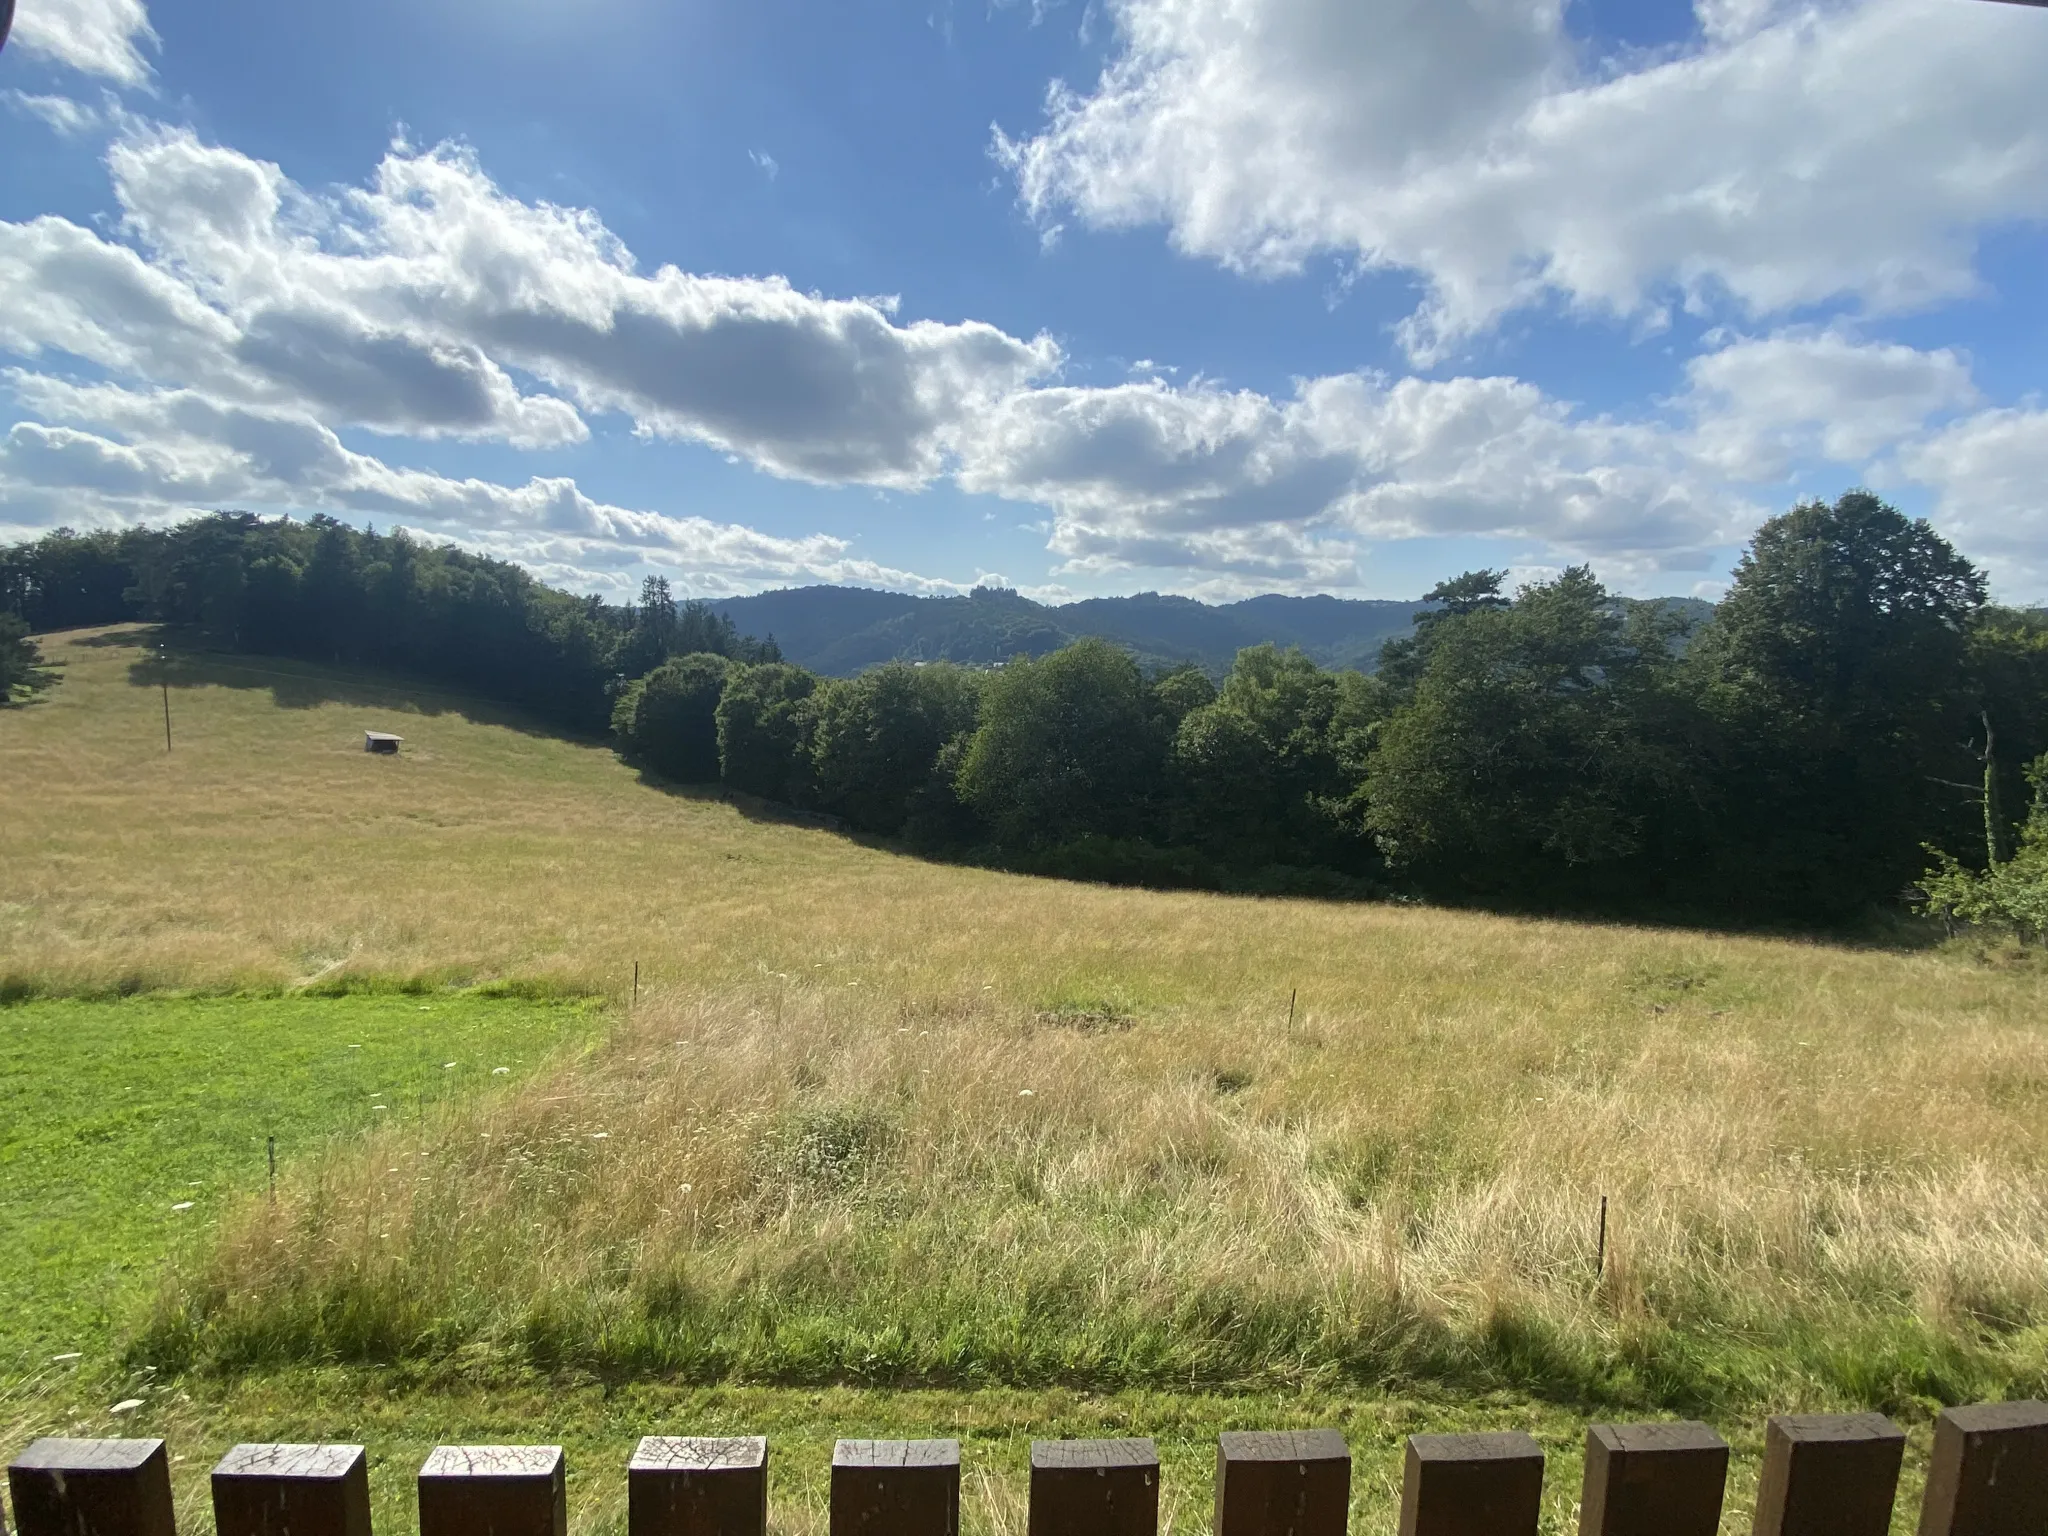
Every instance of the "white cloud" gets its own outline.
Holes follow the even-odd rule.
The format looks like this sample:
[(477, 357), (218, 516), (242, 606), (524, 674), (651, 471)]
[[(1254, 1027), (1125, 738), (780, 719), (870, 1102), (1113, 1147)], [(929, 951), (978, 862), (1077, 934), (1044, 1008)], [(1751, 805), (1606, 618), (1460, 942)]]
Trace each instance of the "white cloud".
[(27, 51), (81, 72), (101, 76), (129, 88), (146, 84), (152, 71), (141, 49), (158, 43), (142, 0), (21, 0), (10, 41)]
[(1983, 560), (2002, 584), (2017, 594), (2037, 598), (2048, 589), (2048, 409), (1990, 409), (1952, 423), (1918, 442), (1909, 443), (1896, 455), (1896, 468), (1908, 478), (1931, 487), (1937, 495), (1936, 520), (1966, 553)]
[(80, 137), (98, 130), (102, 124), (101, 114), (94, 108), (67, 96), (52, 94), (36, 94), (11, 89), (0, 92), (0, 100), (13, 110), (38, 118), (61, 137)]
[(1161, 565), (1298, 587), (1353, 585), (1365, 540), (1455, 535), (1524, 538), (1579, 555), (1598, 554), (1614, 569), (1694, 568), (1735, 536), (1748, 504), (1702, 474), (1675, 428), (1583, 417), (1524, 381), (1506, 378), (1401, 379), (1351, 373), (1300, 382), (1292, 399), (1154, 381), (1100, 389), (1047, 388), (1016, 394), (969, 447), (959, 476), (964, 487), (1054, 508), (1050, 545), (1078, 572)]
[(1780, 478), (1795, 466), (1818, 457), (1840, 464), (1860, 464), (1917, 432), (1936, 414), (1964, 409), (1978, 401), (1967, 361), (1953, 350), (1923, 351), (1895, 343), (1861, 342), (1839, 330), (1791, 332), (1738, 341), (1690, 360), (1686, 370), (1701, 423), (1695, 446), (1702, 458), (1732, 479), (1754, 482)]
[[(518, 369), (562, 391), (586, 411), (625, 413), (641, 431), (722, 448), (780, 476), (917, 488), (941, 472), (953, 424), (1058, 364), (1050, 340), (1021, 341), (981, 322), (897, 324), (889, 301), (804, 295), (780, 277), (708, 278), (665, 266), (647, 275), (594, 214), (506, 197), (463, 149), (393, 150), (368, 188), (336, 200), (309, 197), (274, 167), (178, 133), (158, 133), (117, 144), (109, 160), (130, 233), (241, 328), (240, 360), (276, 378), (341, 408), (390, 371), (413, 376), (422, 390), (517, 440), (534, 432), (504, 418), (513, 393), (499, 367)], [(551, 401), (545, 421), (566, 424), (565, 406)]]
[(629, 585), (616, 571), (622, 557), (683, 570), (691, 591), (734, 592), (772, 581), (854, 582), (917, 591), (958, 588), (853, 556), (845, 540), (822, 534), (783, 539), (738, 525), (627, 509), (594, 501), (564, 477), (535, 477), (519, 487), (402, 468), (348, 449), (332, 431), (306, 415), (226, 404), (189, 390), (137, 391), (114, 385), (84, 385), (16, 371), (7, 382), (26, 409), (71, 425), (19, 420), (0, 441), (0, 501), (16, 524), (33, 528), (56, 521), (131, 522), (233, 506), (339, 513), (425, 526), (469, 545), (554, 572), (559, 579), (582, 586), (614, 569), (609, 586)]
[[(709, 277), (640, 265), (593, 213), (511, 198), (463, 150), (394, 148), (365, 188), (316, 196), (270, 165), (172, 130), (129, 130), (108, 152), (119, 212), (106, 235), (56, 216), (0, 225), (0, 351), (22, 362), (3, 381), (26, 415), (0, 442), (0, 505), (12, 525), (149, 517), (232, 504), (400, 520), (579, 581), (610, 582), (635, 561), (667, 565), (697, 591), (812, 579), (952, 591), (952, 585), (861, 560), (842, 538), (769, 536), (732, 524), (612, 506), (553, 474), (512, 485), (403, 467), (400, 452), (358, 453), (339, 434), (354, 427), (402, 440), (483, 439), (537, 452), (589, 437), (586, 415), (620, 414), (637, 432), (698, 442), (770, 473), (829, 484), (915, 490), (941, 480), (1050, 513), (1042, 531), (1064, 574), (1167, 571), (1170, 585), (1211, 594), (1355, 587), (1372, 541), (1461, 535), (1513, 540), (1542, 561), (1593, 558), (1614, 580), (1669, 590), (1668, 572), (1702, 572), (1765, 513), (1750, 487), (1820, 461), (1848, 466), (1847, 480), (1892, 455), (1896, 473), (1952, 486), (1953, 519), (2016, 494), (1985, 465), (2013, 455), (1927, 432), (1979, 404), (1965, 359), (1808, 327), (1736, 339), (1689, 363), (1684, 393), (1631, 419), (1588, 413), (1516, 377), (1398, 378), (1357, 372), (1299, 380), (1285, 396), (1173, 379), (1168, 367), (1108, 388), (1060, 383), (1060, 349), (977, 322), (902, 321), (891, 301), (805, 294), (780, 277)], [(1435, 131), (1454, 138), (1491, 97), (1475, 83), (1471, 102), (1442, 104)]]
[[(392, 151), (371, 187), (338, 198), (308, 195), (274, 167), (177, 131), (149, 131), (117, 141), (108, 158), (130, 248), (60, 218), (0, 225), (0, 344), (32, 357), (49, 350), (240, 401), (304, 407), (330, 422), (416, 437), (488, 438), (537, 449), (587, 437), (579, 410), (624, 412), (641, 432), (706, 443), (782, 476), (916, 488), (942, 472), (954, 426), (1059, 362), (1050, 340), (1021, 341), (982, 323), (896, 322), (887, 301), (804, 295), (783, 279), (702, 277), (665, 266), (646, 276), (593, 214), (507, 198), (462, 150)], [(570, 397), (520, 389), (514, 369)]]
[(1118, 51), (1089, 94), (1054, 86), (1041, 134), (996, 142), (1028, 209), (1048, 224), (1064, 210), (1099, 228), (1166, 224), (1177, 247), (1256, 273), (1290, 272), (1319, 251), (1421, 275), (1427, 297), (1404, 331), (1413, 352), (1429, 358), (1513, 308), (1555, 297), (1584, 310), (1652, 320), (1673, 300), (1763, 317), (1843, 298), (1877, 311), (1920, 305), (1972, 291), (1975, 231), (2000, 222), (2048, 218), (2048, 117), (2038, 105), (2048, 66), (2048, 32), (2023, 8), (1902, 0), (1776, 9), (1765, 0), (1701, 0), (1703, 37), (1674, 53), (1592, 69), (1575, 64), (1558, 5), (1545, 0), (1118, 0)]

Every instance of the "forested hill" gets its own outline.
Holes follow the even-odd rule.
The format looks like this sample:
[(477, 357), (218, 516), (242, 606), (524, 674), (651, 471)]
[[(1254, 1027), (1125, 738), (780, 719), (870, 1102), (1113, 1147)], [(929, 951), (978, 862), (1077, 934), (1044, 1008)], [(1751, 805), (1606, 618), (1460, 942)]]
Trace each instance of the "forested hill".
[[(868, 667), (896, 660), (990, 664), (1021, 655), (1040, 657), (1082, 638), (1103, 638), (1128, 651), (1143, 665), (1168, 666), (1191, 662), (1220, 677), (1243, 649), (1267, 643), (1299, 649), (1321, 666), (1372, 671), (1385, 641), (1411, 634), (1414, 616), (1427, 608), (1418, 601), (1263, 595), (1220, 606), (1154, 592), (1046, 606), (1007, 589), (982, 588), (965, 597), (925, 597), (857, 588), (814, 586), (778, 590), (713, 604), (741, 634), (772, 636), (786, 659), (825, 676), (854, 676)], [(1699, 599), (1669, 598), (1655, 601), (1680, 620), (1680, 641), (1712, 615), (1712, 605)]]
[(1019, 655), (1043, 656), (1079, 638), (1100, 637), (1130, 651), (1141, 663), (1176, 664), (1190, 661), (1219, 676), (1242, 649), (1268, 642), (1299, 648), (1323, 666), (1371, 668), (1385, 640), (1408, 633), (1421, 602), (1267, 595), (1221, 606), (1152, 593), (1049, 606), (1004, 589), (980, 588), (967, 597), (919, 597), (869, 590), (814, 585), (724, 601), (715, 605), (741, 633), (773, 637), (787, 659), (824, 675), (851, 676), (874, 664), (897, 660), (990, 664)]

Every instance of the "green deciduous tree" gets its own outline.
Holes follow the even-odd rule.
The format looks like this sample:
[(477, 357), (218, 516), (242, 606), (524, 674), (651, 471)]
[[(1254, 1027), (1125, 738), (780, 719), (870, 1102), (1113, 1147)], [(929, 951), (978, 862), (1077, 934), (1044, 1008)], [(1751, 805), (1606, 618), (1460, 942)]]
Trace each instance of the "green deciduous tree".
[(721, 774), (728, 785), (765, 798), (791, 804), (805, 803), (812, 797), (811, 737), (815, 716), (812, 703), (818, 679), (803, 669), (783, 663), (735, 664), (728, 673), (715, 716)]
[(2028, 802), (2027, 766), (2048, 752), (2048, 613), (1989, 606), (1977, 614), (1968, 631), (1965, 660), (1973, 694), (1968, 703), (1979, 727), (1970, 742), (1980, 755), (1986, 856), (1993, 862), (2008, 855)]
[(872, 669), (853, 679), (827, 681), (816, 694), (813, 757), (816, 793), (821, 807), (863, 830), (888, 835), (899, 834), (935, 794), (950, 795), (949, 787), (934, 784), (935, 769), (948, 742), (974, 728), (981, 689), (980, 675), (949, 664), (916, 665), (897, 663)]
[(1982, 771), (1967, 748), (1975, 717), (1967, 638), (1987, 590), (1984, 577), (1923, 521), (1912, 521), (1868, 493), (1852, 492), (1831, 505), (1809, 502), (1763, 524), (1738, 565), (1731, 591), (1688, 652), (1685, 665), (1715, 723), (1720, 824), (1710, 854), (1724, 898), (1754, 909), (1838, 918), (1895, 898), (1920, 872), (1924, 844), (1955, 846), (1982, 816), (1976, 783)]
[(1001, 844), (1021, 848), (1045, 848), (1086, 836), (1129, 837), (1141, 831), (1152, 788), (1157, 782), (1163, 745), (1154, 725), (1153, 703), (1136, 663), (1124, 652), (1101, 640), (1082, 640), (1038, 660), (1013, 660), (989, 681), (979, 724), (961, 765), (958, 782), (962, 798), (987, 820)]
[(631, 693), (632, 702), (625, 740), (630, 753), (655, 772), (682, 783), (712, 783), (719, 779), (717, 712), (729, 664), (722, 656), (700, 653), (673, 658), (652, 670)]
[(1479, 604), (1434, 625), (1426, 662), (1410, 698), (1382, 725), (1365, 784), (1365, 819), (1390, 860), (1432, 889), (1524, 901), (1640, 888), (1653, 853), (1649, 822), (1683, 796), (1680, 755), (1650, 727), (1671, 664), (1657, 632), (1630, 629), (1590, 570), (1579, 566), (1548, 583), (1525, 586), (1507, 608)]
[(1355, 865), (1360, 831), (1352, 808), (1363, 767), (1364, 743), (1356, 734), (1368, 726), (1387, 690), (1358, 674), (1325, 672), (1300, 652), (1266, 645), (1241, 650), (1213, 703), (1187, 714), (1173, 736), (1170, 754), (1174, 834), (1238, 863)]
[(0, 708), (10, 703), (18, 689), (30, 684), (36, 677), (41, 655), (34, 642), (28, 638), (28, 629), (25, 621), (11, 613), (0, 611)]

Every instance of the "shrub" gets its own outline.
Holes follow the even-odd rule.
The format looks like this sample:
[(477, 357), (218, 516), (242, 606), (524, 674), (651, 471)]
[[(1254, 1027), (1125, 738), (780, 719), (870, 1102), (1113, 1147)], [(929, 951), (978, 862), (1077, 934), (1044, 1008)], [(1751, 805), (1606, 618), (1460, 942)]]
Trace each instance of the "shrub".
[(716, 654), (700, 653), (669, 659), (621, 696), (621, 710), (630, 695), (632, 702), (626, 748), (647, 767), (682, 783), (709, 783), (720, 778), (716, 714), (730, 663)]

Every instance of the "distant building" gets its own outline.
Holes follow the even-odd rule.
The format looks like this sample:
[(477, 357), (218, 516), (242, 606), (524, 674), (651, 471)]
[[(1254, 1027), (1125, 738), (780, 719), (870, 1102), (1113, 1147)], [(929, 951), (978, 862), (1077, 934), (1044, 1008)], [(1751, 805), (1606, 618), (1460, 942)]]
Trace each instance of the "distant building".
[(365, 731), (365, 752), (392, 755), (397, 754), (403, 738), (397, 735), (373, 731)]

